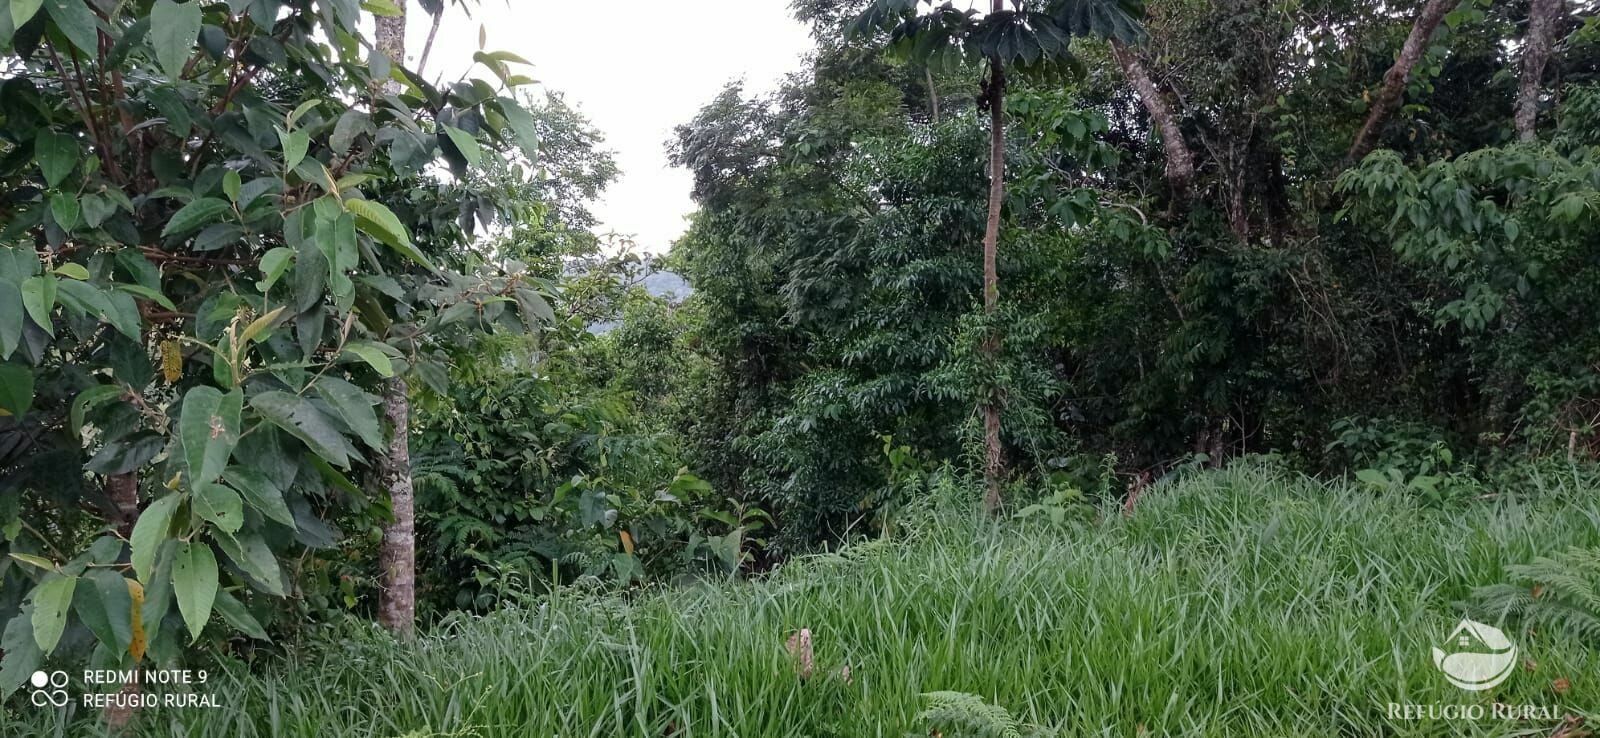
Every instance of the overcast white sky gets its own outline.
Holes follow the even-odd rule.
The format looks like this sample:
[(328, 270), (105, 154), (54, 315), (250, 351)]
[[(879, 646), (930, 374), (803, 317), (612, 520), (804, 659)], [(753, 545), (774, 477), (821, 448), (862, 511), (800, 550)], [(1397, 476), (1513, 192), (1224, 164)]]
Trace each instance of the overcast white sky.
[[(772, 89), (785, 73), (799, 70), (802, 57), (812, 46), (805, 27), (791, 17), (785, 0), (484, 0), (467, 18), (459, 7), (448, 6), (424, 75), (457, 79), (478, 47), (480, 23), (487, 33), (486, 49), (511, 51), (533, 63), (529, 76), (562, 93), (606, 135), (606, 146), (614, 151), (623, 174), (595, 210), (605, 229), (635, 235), (643, 249), (660, 254), (682, 233), (693, 205), (689, 197), (692, 181), (687, 171), (669, 166), (664, 148), (674, 126), (687, 121), (729, 81), (743, 78), (751, 91)], [(412, 1), (408, 21), (408, 65), (414, 67), (427, 35), (430, 18)]]

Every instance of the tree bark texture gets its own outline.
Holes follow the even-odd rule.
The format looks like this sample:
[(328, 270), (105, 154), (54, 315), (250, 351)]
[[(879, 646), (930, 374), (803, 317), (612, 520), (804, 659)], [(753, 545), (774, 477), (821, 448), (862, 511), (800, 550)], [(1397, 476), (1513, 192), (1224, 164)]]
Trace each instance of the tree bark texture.
[(1189, 186), (1194, 174), (1194, 162), (1193, 155), (1184, 138), (1174, 113), (1136, 52), (1114, 37), (1110, 42), (1114, 58), (1134, 89), (1160, 135), (1166, 158), (1165, 175), (1174, 200), (1181, 203), (1187, 199)]
[[(401, 10), (400, 15), (391, 17), (383, 16), (375, 16), (375, 46), (378, 51), (387, 56), (393, 65), (405, 65), (406, 4), (405, 0), (400, 0), (394, 4)], [(399, 83), (391, 79), (384, 82), (382, 86), (383, 90), (392, 94), (402, 89)]]
[(393, 433), (386, 454), (379, 459), (377, 467), (379, 482), (389, 493), (394, 520), (384, 527), (380, 556), (380, 565), (382, 570), (379, 621), (390, 631), (405, 637), (412, 636), (415, 626), (415, 543), (414, 500), (409, 451), (409, 404), (405, 381), (397, 377), (386, 381), (383, 394), (384, 413)]
[(1564, 9), (1562, 0), (1532, 0), (1528, 26), (1523, 46), (1518, 94), (1516, 99), (1515, 126), (1520, 141), (1532, 141), (1536, 139), (1537, 120), (1542, 79), (1552, 51), (1556, 22)]
[[(1005, 73), (1002, 62), (997, 58), (991, 58), (988, 97), (991, 129), (990, 166), (990, 182), (987, 221), (983, 243), (983, 282), (984, 312), (990, 323), (983, 347), (984, 355), (993, 365), (998, 359), (1000, 345), (999, 328), (994, 322), (998, 307), (997, 250), (1004, 194), (1005, 133), (1004, 112)], [(1000, 398), (992, 396), (985, 399), (981, 412), (984, 427), (985, 453), (986, 508), (992, 513), (998, 512), (1003, 504), (1000, 487), (1004, 471), (1001, 445)], [(1002, 0), (994, 0), (995, 12), (1002, 10)]]
[[(392, 434), (387, 452), (379, 459), (376, 467), (379, 484), (388, 492), (394, 520), (384, 527), (380, 552), (381, 588), (378, 616), (381, 624), (396, 635), (409, 638), (415, 631), (415, 532), (413, 487), (409, 451), (409, 400), (405, 381), (397, 376), (386, 381), (382, 398), (384, 409)], [(376, 47), (395, 64), (405, 64), (406, 3), (401, 0), (399, 17), (376, 17)], [(396, 92), (399, 84), (391, 80), (385, 83), (385, 90)]]
[(1385, 75), (1382, 87), (1370, 110), (1368, 117), (1353, 143), (1347, 156), (1349, 165), (1357, 164), (1375, 148), (1378, 136), (1383, 126), (1398, 107), (1412, 72), (1426, 50), (1430, 38), (1447, 13), (1457, 4), (1457, 0), (1429, 0), (1418, 15), (1397, 59)]

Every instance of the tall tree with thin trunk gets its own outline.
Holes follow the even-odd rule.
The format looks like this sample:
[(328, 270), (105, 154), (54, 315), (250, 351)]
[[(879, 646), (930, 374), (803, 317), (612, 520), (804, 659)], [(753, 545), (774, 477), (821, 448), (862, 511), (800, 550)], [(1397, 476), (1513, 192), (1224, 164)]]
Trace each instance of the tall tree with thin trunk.
[[(386, 453), (379, 458), (376, 467), (377, 481), (388, 493), (394, 520), (384, 525), (380, 556), (380, 597), (378, 616), (384, 627), (403, 637), (411, 637), (415, 628), (415, 537), (414, 496), (409, 451), (409, 400), (406, 382), (399, 376), (385, 381), (382, 397), (384, 412), (392, 433)], [(401, 10), (398, 16), (377, 16), (376, 21), (376, 48), (396, 64), (403, 64), (405, 59), (406, 5), (403, 0), (395, 4)], [(398, 84), (390, 80), (386, 85), (393, 93)]]
[[(990, 324), (982, 347), (987, 359), (992, 363), (998, 360), (1000, 337), (995, 323), (999, 300), (997, 262), (998, 243), (1004, 196), (1005, 137), (1004, 103), (1006, 80), (1004, 64), (998, 54), (990, 54), (989, 59), (989, 78), (985, 97), (990, 113), (989, 191), (987, 220), (983, 242), (983, 293), (984, 313)], [(999, 404), (1003, 398), (987, 397), (981, 409), (984, 428), (985, 452), (986, 507), (991, 512), (999, 511), (1003, 503), (1000, 487), (1004, 471)], [(993, 0), (992, 13), (1003, 12), (1003, 0)]]
[(1519, 140), (1532, 141), (1536, 139), (1537, 120), (1541, 87), (1545, 69), (1550, 58), (1558, 19), (1564, 11), (1564, 0), (1532, 0), (1527, 32), (1523, 43), (1519, 84), (1514, 121)]
[(1395, 61), (1385, 75), (1381, 89), (1372, 104), (1369, 114), (1348, 153), (1346, 162), (1352, 165), (1358, 163), (1375, 148), (1380, 131), (1394, 111), (1398, 108), (1407, 84), (1415, 67), (1426, 50), (1429, 40), (1448, 12), (1458, 4), (1458, 0), (1428, 0), (1414, 21), (1413, 26)]
[[(987, 75), (979, 100), (989, 113), (990, 133), (988, 211), (982, 246), (983, 276), (983, 310), (987, 325), (981, 348), (987, 362), (997, 365), (1000, 355), (998, 249), (1005, 189), (1004, 175), (1006, 140), (1004, 109), (1008, 67), (1027, 68), (1069, 60), (1071, 36), (1092, 34), (1116, 38), (1134, 38), (1141, 32), (1122, 0), (1052, 0), (1041, 13), (1028, 9), (1023, 1), (991, 0), (987, 15), (959, 11), (949, 4), (935, 5), (934, 0), (919, 0), (933, 7), (929, 13), (917, 13), (918, 2), (899, 0), (876, 0), (852, 22), (848, 34), (859, 37), (888, 29), (891, 44), (918, 57), (921, 62), (981, 59), (987, 64)], [(996, 513), (1003, 507), (1001, 488), (1005, 472), (1000, 411), (1004, 401), (1003, 389), (995, 388), (979, 401), (984, 434), (985, 507)]]

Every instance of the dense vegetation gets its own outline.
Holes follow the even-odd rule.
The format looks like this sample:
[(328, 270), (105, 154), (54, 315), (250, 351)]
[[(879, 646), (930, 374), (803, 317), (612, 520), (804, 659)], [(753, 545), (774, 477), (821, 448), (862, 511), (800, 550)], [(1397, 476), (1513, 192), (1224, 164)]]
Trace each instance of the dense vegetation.
[[(793, 0), (817, 47), (773, 93), (730, 85), (675, 131), (669, 154), (692, 173), (697, 210), (683, 238), (657, 256), (600, 229), (590, 206), (619, 174), (602, 136), (556, 92), (530, 93), (525, 59), (484, 48), (467, 76), (449, 83), (406, 64), (406, 3), (396, 0), (0, 0), (0, 552), (0, 727), (57, 732), (99, 724), (204, 735), (589, 733), (791, 735), (946, 733), (1443, 733), (1445, 725), (1394, 725), (1372, 711), (1388, 697), (1445, 698), (1435, 674), (1407, 667), (1459, 607), (1519, 630), (1537, 678), (1515, 679), (1493, 697), (1592, 709), (1600, 611), (1595, 462), (1600, 455), (1600, 30), (1593, 2), (995, 0), (985, 13), (919, 0)], [(213, 668), (236, 700), (212, 713), (30, 711), (18, 695), (34, 670), (149, 666)], [(795, 679), (782, 642), (803, 627), (816, 637), (817, 673)], [(693, 294), (663, 297), (642, 286), (665, 270), (684, 276)], [(418, 0), (425, 20), (471, 8)]]
[[(1152, 489), (1132, 520), (1110, 505), (1056, 524), (1045, 518), (1002, 526), (973, 514), (973, 498), (945, 497), (912, 510), (886, 539), (793, 563), (768, 581), (753, 585), (707, 585), (628, 598), (572, 588), (548, 599), (519, 599), (485, 617), (452, 617), (414, 645), (401, 645), (364, 623), (342, 622), (295, 656), (309, 662), (256, 675), (243, 663), (225, 663), (219, 689), (229, 704), (211, 711), (154, 711), (147, 735), (168, 735), (173, 720), (191, 735), (264, 736), (313, 735), (373, 738), (445, 735), (837, 736), (902, 735), (999, 736), (994, 725), (1012, 725), (1025, 735), (1250, 735), (1464, 735), (1459, 722), (1387, 720), (1385, 703), (1462, 700), (1428, 665), (1428, 650), (1454, 621), (1453, 602), (1503, 577), (1503, 566), (1571, 546), (1600, 546), (1600, 505), (1594, 482), (1556, 471), (1527, 476), (1525, 498), (1454, 514), (1399, 496), (1372, 496), (1349, 484), (1322, 484), (1252, 465)], [(1592, 705), (1600, 698), (1599, 653), (1562, 634), (1530, 642), (1524, 653), (1531, 665), (1494, 697), (1509, 703)], [(783, 644), (800, 627), (813, 633), (812, 675)], [(32, 728), (41, 736), (74, 731), (95, 717), (78, 712)], [(1487, 725), (1483, 735), (1502, 735), (1547, 724)], [(2, 722), (6, 735), (34, 735)]]

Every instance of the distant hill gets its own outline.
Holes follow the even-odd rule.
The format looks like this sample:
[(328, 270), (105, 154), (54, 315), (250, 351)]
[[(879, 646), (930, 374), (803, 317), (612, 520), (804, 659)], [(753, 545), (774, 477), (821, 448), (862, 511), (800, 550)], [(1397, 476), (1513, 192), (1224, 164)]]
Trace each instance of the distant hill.
[[(693, 294), (693, 287), (680, 275), (672, 271), (658, 270), (645, 275), (638, 283), (648, 294), (664, 299), (671, 303), (678, 304)], [(617, 327), (618, 321), (605, 321), (590, 325), (588, 331), (594, 334), (603, 334)]]

